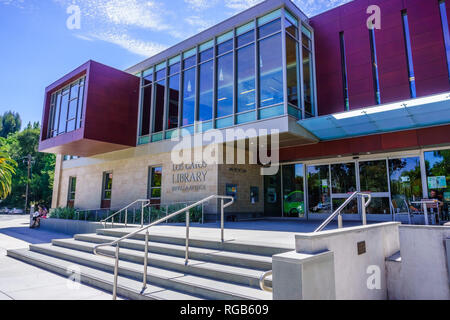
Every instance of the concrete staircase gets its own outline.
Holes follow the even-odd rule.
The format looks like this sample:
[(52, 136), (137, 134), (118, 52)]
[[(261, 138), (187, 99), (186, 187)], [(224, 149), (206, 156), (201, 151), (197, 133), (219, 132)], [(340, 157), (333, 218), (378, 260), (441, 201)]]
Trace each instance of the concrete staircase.
[[(232, 241), (222, 243), (218, 240), (210, 239), (190, 239), (190, 260), (188, 266), (184, 264), (185, 246), (185, 238), (158, 234), (150, 234), (147, 284), (146, 290), (142, 292), (142, 286), (144, 255), (144, 234), (138, 234), (132, 238), (121, 242), (118, 287), (117, 292), (119, 296), (126, 299), (169, 300), (188, 300), (209, 299), (232, 300), (261, 300), (272, 299), (272, 294), (261, 290), (259, 286), (259, 278), (264, 272), (272, 269), (272, 255), (288, 251), (290, 249)], [(51, 244), (30, 245), (30, 249), (9, 250), (6, 255), (67, 277), (75, 270), (79, 273), (81, 283), (112, 292), (113, 284), (114, 259), (93, 254), (93, 248), (96, 244), (110, 242), (129, 233), (119, 229), (103, 229), (94, 234), (85, 234), (77, 235), (72, 239), (53, 240)], [(99, 248), (99, 253), (113, 255), (116, 250), (112, 247)], [(266, 285), (271, 286), (271, 279), (266, 279)]]

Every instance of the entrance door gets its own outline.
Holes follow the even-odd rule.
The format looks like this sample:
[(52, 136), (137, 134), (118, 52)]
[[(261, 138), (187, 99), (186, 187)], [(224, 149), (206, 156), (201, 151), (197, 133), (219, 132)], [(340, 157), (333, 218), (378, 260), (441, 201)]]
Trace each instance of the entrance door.
[(304, 168), (303, 164), (293, 164), (289, 165), (285, 165), (282, 167), (283, 209), (283, 216), (293, 218), (305, 218), (306, 216), (305, 212), (304, 191)]
[(389, 216), (391, 216), (390, 209), (390, 192), (388, 180), (388, 171), (387, 160), (382, 160), (362, 161), (358, 162), (359, 168), (358, 172), (359, 174), (360, 190), (358, 191), (371, 193), (372, 197), (372, 201), (367, 209), (367, 214), (370, 215), (372, 220), (389, 220)]
[[(333, 164), (330, 166), (331, 182), (331, 195), (332, 207), (333, 211), (339, 208), (351, 194), (358, 190), (357, 186), (356, 169), (356, 162), (351, 162), (349, 163), (345, 163)], [(345, 215), (358, 215), (358, 199), (356, 198), (350, 202), (342, 212)]]
[(264, 215), (267, 217), (282, 217), (281, 198), (282, 198), (281, 191), (281, 170), (279, 170), (277, 174), (272, 176), (264, 176)]

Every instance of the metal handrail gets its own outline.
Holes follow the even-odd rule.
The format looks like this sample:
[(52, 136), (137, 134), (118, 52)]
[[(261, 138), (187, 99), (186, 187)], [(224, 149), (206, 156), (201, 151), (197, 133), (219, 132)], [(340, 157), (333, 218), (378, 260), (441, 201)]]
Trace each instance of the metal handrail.
[[(338, 217), (338, 228), (342, 228), (343, 226), (341, 211), (357, 196), (361, 196), (362, 200), (362, 221), (363, 225), (367, 225), (366, 209), (370, 203), (372, 198), (371, 194), (355, 191), (357, 192), (352, 193), (350, 197), (346, 199), (342, 205), (322, 223), (314, 232), (319, 232), (323, 230), (337, 215)], [(368, 197), (368, 201), (366, 203), (364, 197)]]
[(268, 292), (273, 292), (273, 288), (266, 286), (265, 283), (266, 278), (269, 278), (267, 277), (272, 276), (273, 272), (274, 271), (270, 270), (261, 275), (260, 280), (259, 278), (259, 283), (261, 290)]
[(146, 207), (150, 204), (150, 200), (146, 199), (138, 199), (140, 200), (136, 200), (125, 207), (116, 212), (115, 213), (100, 221), (100, 223), (104, 223), (105, 228), (106, 228), (106, 224), (109, 219), (112, 219), (112, 227), (114, 224), (114, 220), (113, 218), (117, 215), (125, 211), (125, 227), (127, 227), (127, 223), (128, 211), (129, 208), (137, 203), (141, 202), (141, 227), (143, 227), (144, 209)]
[[(208, 197), (184, 208), (162, 218), (148, 225), (130, 233), (114, 241), (106, 243), (99, 244), (94, 247), (93, 251), (95, 255), (99, 255), (111, 258), (113, 256), (97, 252), (100, 247), (116, 246), (114, 258), (115, 258), (113, 293), (113, 299), (116, 300), (117, 296), (117, 285), (118, 275), (120, 242), (130, 238), (139, 233), (146, 231), (145, 238), (145, 248), (143, 280), (143, 286), (142, 293), (145, 290), (147, 282), (148, 251), (149, 233), (149, 228), (164, 222), (186, 212), (186, 240), (185, 263), (187, 265), (189, 261), (189, 233), (190, 223), (189, 210), (209, 201), (213, 199), (221, 199), (221, 241), (224, 242), (224, 209), (228, 207), (234, 203), (234, 197), (228, 196), (212, 195)], [(226, 199), (230, 201), (225, 204)]]

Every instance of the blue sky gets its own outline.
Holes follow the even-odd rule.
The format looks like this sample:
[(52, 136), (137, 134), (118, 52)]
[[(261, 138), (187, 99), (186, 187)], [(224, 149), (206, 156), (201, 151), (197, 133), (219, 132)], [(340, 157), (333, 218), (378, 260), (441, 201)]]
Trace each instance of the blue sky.
[[(119, 69), (125, 69), (164, 49), (173, 45), (239, 12), (262, 1), (259, 0), (67, 0), (0, 0), (0, 38), (2, 45), (0, 53), (0, 115), (9, 110), (19, 112), (23, 121), (23, 126), (30, 121), (41, 121), (44, 92), (46, 86), (90, 59), (94, 60)], [(351, 0), (293, 0), (309, 17)], [(79, 5), (81, 17), (80, 29), (70, 29), (65, 25), (70, 15), (66, 11), (72, 4)]]

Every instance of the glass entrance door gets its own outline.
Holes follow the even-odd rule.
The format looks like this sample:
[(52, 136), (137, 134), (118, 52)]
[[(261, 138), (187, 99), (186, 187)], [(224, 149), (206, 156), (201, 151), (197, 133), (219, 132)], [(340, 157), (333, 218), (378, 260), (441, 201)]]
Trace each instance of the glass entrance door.
[(367, 215), (373, 215), (372, 219), (377, 220), (378, 217), (383, 220), (387, 219), (386, 215), (390, 215), (390, 192), (388, 180), (388, 173), (387, 160), (375, 160), (371, 161), (362, 161), (358, 162), (359, 168), (359, 174), (360, 190), (358, 191), (371, 193), (372, 197), (372, 201), (367, 209)]
[[(331, 198), (333, 211), (340, 207), (349, 196), (357, 190), (356, 167), (356, 163), (353, 162), (349, 163), (332, 164), (330, 167), (331, 179)], [(344, 214), (349, 214), (353, 215), (358, 214), (358, 201), (356, 198), (350, 202), (342, 212)]]
[(304, 187), (304, 181), (303, 164), (294, 164), (290, 165), (285, 165), (282, 167), (282, 171), (283, 201), (283, 217), (300, 218), (305, 218)]

